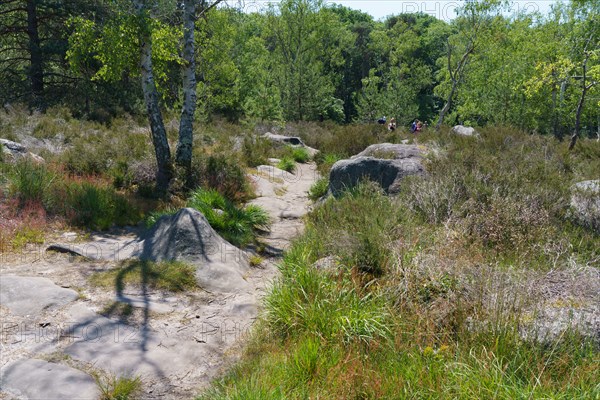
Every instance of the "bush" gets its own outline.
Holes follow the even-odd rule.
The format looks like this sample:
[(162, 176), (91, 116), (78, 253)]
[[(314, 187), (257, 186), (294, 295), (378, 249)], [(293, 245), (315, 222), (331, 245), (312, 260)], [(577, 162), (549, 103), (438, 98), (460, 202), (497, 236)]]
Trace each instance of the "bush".
[(66, 190), (65, 206), (66, 208), (65, 213), (70, 219), (73, 224), (87, 227), (93, 229), (105, 230), (115, 225), (122, 226), (136, 224), (141, 218), (140, 211), (122, 195), (115, 192), (113, 188), (109, 187), (98, 186), (88, 182), (74, 182), (67, 185)]
[(204, 176), (201, 178), (206, 187), (213, 189), (232, 201), (239, 202), (247, 198), (249, 193), (249, 187), (246, 175), (242, 166), (235, 160), (224, 155), (210, 155), (207, 160), (204, 169)]
[(335, 162), (339, 161), (341, 158), (339, 155), (331, 153), (325, 153), (319, 152), (315, 157), (315, 161), (317, 165), (317, 169), (319, 173), (323, 176), (328, 176), (330, 172), (331, 168)]
[(281, 159), (277, 165), (278, 168), (285, 171), (292, 173), (294, 172), (296, 168), (296, 164), (294, 160), (291, 158), (285, 157)]
[(242, 144), (242, 154), (245, 164), (250, 167), (254, 167), (267, 164), (273, 148), (272, 144), (268, 139), (251, 135), (245, 135)]

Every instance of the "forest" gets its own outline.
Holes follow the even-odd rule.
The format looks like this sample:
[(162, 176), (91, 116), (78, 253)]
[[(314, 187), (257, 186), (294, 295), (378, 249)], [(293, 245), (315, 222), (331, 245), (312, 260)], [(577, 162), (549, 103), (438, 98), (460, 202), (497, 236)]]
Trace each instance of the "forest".
[(218, 115), (233, 121), (317, 121), (324, 118), (339, 123), (371, 122), (382, 116), (395, 117), (402, 126), (417, 118), (430, 124), (505, 125), (562, 138), (577, 129), (586, 135), (597, 136), (599, 127), (600, 32), (597, 1), (576, 0), (554, 5), (549, 15), (508, 13), (509, 4), (501, 1), (466, 2), (449, 23), (422, 13), (394, 15), (380, 22), (363, 12), (317, 0), (291, 0), (265, 6), (264, 12), (249, 12), (201, 0), (193, 20), (193, 57), (185, 55), (185, 2), (37, 0), (7, 0), (0, 5), (0, 101), (4, 104), (23, 102), (40, 111), (57, 104), (67, 105), (75, 116), (105, 122), (122, 113), (144, 113), (139, 49), (141, 40), (151, 41), (153, 69), (160, 107), (179, 110), (184, 103), (184, 67), (194, 61), (197, 84), (197, 114), (205, 122)]

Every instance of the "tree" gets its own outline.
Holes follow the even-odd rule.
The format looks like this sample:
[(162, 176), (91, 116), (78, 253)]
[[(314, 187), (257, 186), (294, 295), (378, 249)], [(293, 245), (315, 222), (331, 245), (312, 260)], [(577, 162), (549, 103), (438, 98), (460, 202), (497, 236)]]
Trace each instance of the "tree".
[(103, 14), (105, 7), (104, 2), (96, 2), (69, 0), (2, 0), (0, 4), (0, 82), (0, 102), (26, 101), (33, 108), (43, 110), (51, 103), (67, 98), (73, 83), (73, 78), (65, 67), (64, 59), (67, 46), (68, 30), (65, 25), (66, 21), (75, 14), (88, 15), (92, 13)]
[(459, 86), (464, 80), (466, 69), (472, 55), (481, 42), (480, 37), (480, 32), (482, 27), (488, 20), (488, 13), (499, 6), (499, 2), (495, 0), (470, 0), (459, 11), (458, 18), (454, 21), (455, 33), (447, 38), (446, 45), (447, 50), (445, 60), (440, 60), (440, 64), (445, 63), (445, 68), (441, 76), (443, 81), (438, 86), (439, 92), (445, 92), (445, 103), (440, 111), (436, 128), (439, 129), (443, 123), (446, 115), (451, 108), (454, 99), (457, 93)]

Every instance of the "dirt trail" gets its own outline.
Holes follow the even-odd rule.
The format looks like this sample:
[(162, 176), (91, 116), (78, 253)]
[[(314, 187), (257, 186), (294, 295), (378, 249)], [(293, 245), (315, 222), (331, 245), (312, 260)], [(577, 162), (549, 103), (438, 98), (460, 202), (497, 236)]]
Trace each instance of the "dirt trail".
[(70, 255), (44, 251), (46, 245), (18, 255), (0, 255), (0, 398), (49, 399), (69, 398), (92, 399), (99, 397), (98, 388), (90, 374), (98, 373), (110, 376), (140, 376), (143, 381), (143, 399), (175, 399), (192, 398), (236, 358), (244, 338), (259, 313), (260, 301), (277, 273), (276, 264), (292, 239), (303, 230), (303, 217), (311, 206), (306, 193), (317, 177), (314, 164), (301, 164), (293, 175), (271, 167), (260, 167), (251, 176), (259, 196), (251, 202), (265, 208), (272, 218), (271, 232), (262, 238), (270, 255), (260, 267), (252, 268), (245, 278), (250, 284), (245, 291), (226, 294), (202, 291), (180, 294), (167, 293), (158, 290), (126, 288), (119, 298), (115, 291), (89, 286), (88, 279), (91, 274), (113, 268), (118, 261), (128, 255), (129, 251), (115, 251), (127, 244), (126, 250), (139, 244), (139, 233), (136, 229), (92, 235), (85, 241), (78, 241), (75, 234), (63, 233), (58, 241), (66, 242), (99, 260), (87, 260)]

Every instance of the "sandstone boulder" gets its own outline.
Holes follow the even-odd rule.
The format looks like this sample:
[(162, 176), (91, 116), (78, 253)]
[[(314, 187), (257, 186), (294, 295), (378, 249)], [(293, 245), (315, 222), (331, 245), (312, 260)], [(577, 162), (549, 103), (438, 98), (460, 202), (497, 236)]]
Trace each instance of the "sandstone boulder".
[(243, 251), (228, 242), (215, 232), (201, 212), (190, 208), (185, 208), (170, 216), (165, 216), (158, 220), (145, 240), (139, 258), (153, 261), (174, 260), (181, 260), (196, 266), (196, 279), (200, 287), (213, 291), (232, 292), (247, 288), (247, 282), (243, 279), (249, 268), (247, 257)]
[(346, 189), (356, 186), (361, 180), (366, 179), (378, 183), (387, 194), (398, 194), (400, 183), (404, 177), (412, 175), (423, 175), (425, 171), (422, 163), (424, 148), (415, 145), (395, 144), (384, 143), (370, 146), (362, 152), (350, 159), (337, 161), (333, 166), (330, 172), (329, 190), (334, 196), (338, 196)]
[(19, 143), (12, 141), (4, 139), (0, 139), (1, 151), (7, 156), (9, 161), (14, 162), (24, 159), (28, 159), (36, 163), (43, 163), (46, 161), (41, 157), (28, 151), (26, 147)]
[(451, 129), (451, 133), (462, 136), (473, 137), (480, 137), (479, 133), (472, 127), (468, 127), (461, 125), (456, 125)]

